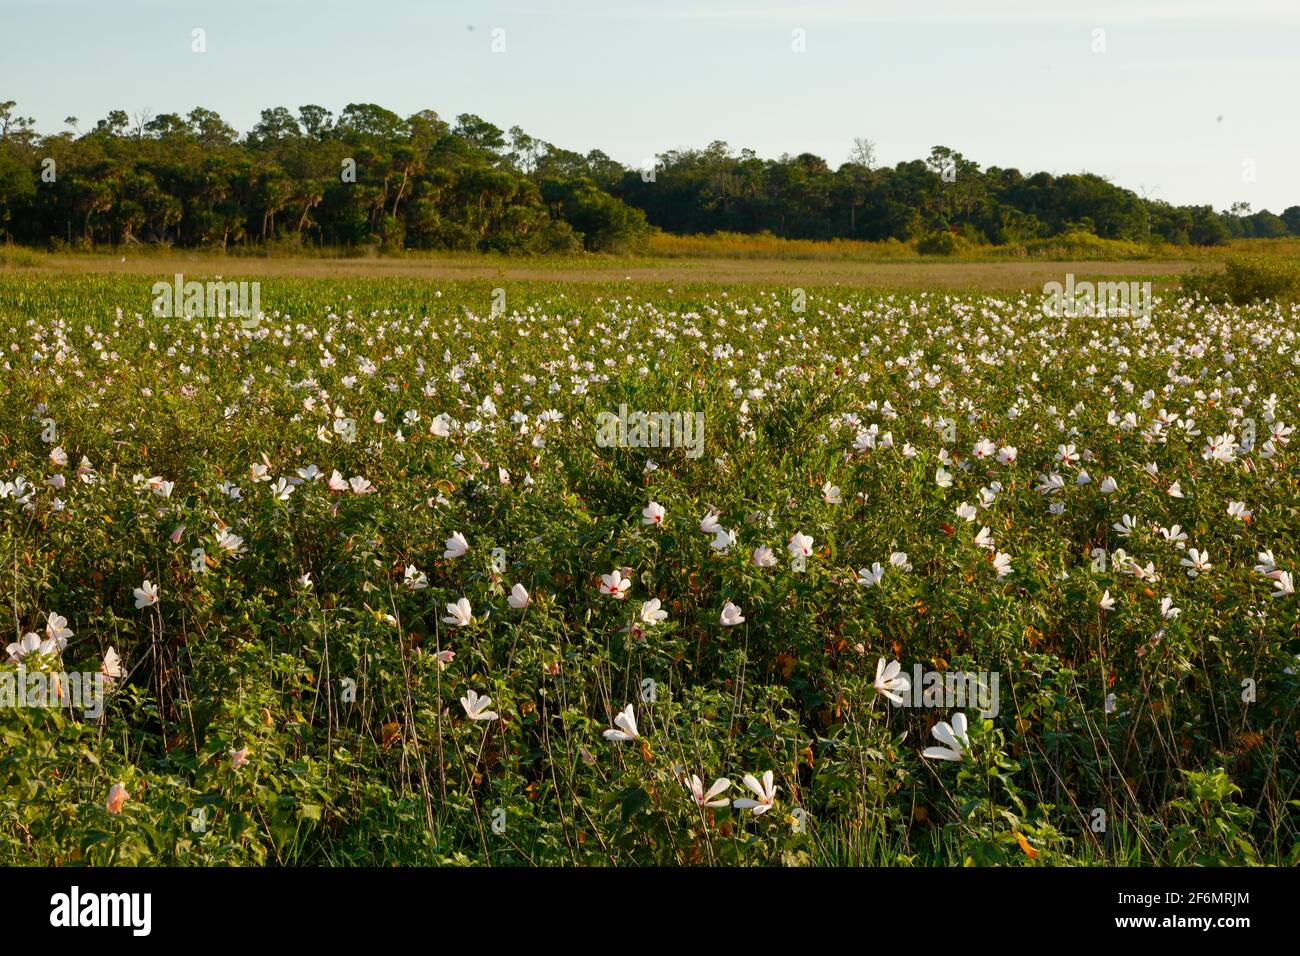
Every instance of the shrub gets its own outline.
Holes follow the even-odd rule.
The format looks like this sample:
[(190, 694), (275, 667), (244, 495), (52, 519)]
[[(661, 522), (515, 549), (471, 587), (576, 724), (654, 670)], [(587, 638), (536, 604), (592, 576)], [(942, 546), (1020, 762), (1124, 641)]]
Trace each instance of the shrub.
[(1197, 295), (1213, 301), (1243, 305), (1265, 301), (1287, 304), (1300, 302), (1300, 263), (1283, 259), (1234, 256), (1227, 260), (1224, 271), (1220, 273), (1195, 273), (1182, 276), (1180, 291), (1188, 295)]
[(917, 242), (917, 252), (923, 255), (954, 256), (970, 250), (970, 244), (966, 239), (952, 232), (942, 230), (929, 233)]

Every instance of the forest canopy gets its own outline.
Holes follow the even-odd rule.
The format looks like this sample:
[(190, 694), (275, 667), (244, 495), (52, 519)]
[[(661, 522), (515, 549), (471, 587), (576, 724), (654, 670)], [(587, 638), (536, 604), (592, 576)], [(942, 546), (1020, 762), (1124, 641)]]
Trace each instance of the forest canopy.
[(13, 101), (0, 102), (0, 240), (45, 246), (150, 243), (193, 247), (271, 244), (512, 252), (621, 252), (636, 248), (653, 227), (676, 234), (768, 233), (782, 238), (884, 240), (1004, 245), (1081, 231), (1109, 240), (1215, 246), (1234, 238), (1300, 236), (1300, 205), (1276, 214), (1240, 203), (1221, 213), (1208, 206), (1180, 206), (1142, 197), (1089, 172), (1060, 176), (981, 166), (952, 149), (936, 145), (926, 158), (877, 167), (871, 143), (859, 139), (851, 160), (834, 169), (813, 153), (767, 159), (718, 141), (703, 149), (667, 151), (646, 168), (628, 168), (597, 149), (583, 155), (466, 113), (449, 122), (430, 109), (404, 117), (374, 104), (350, 104), (336, 115), (318, 105), (263, 110), (258, 124), (242, 135), (214, 112), (199, 106), (186, 115), (113, 112), (86, 129), (72, 116), (59, 134), (41, 135)]

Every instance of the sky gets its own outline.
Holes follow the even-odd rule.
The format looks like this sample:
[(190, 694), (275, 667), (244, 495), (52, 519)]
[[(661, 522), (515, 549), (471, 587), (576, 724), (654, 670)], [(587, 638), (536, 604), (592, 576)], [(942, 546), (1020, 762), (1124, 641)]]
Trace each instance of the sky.
[[(1096, 173), (1148, 197), (1225, 209), (1238, 200), (1278, 212), (1300, 200), (1300, 0), (810, 0), (219, 0), (0, 0), (0, 100), (11, 100), (45, 132), (56, 132), (71, 115), (88, 128), (112, 110), (185, 113), (201, 104), (247, 132), (263, 108), (315, 103), (337, 112), (349, 102), (373, 102), (404, 115), (428, 108), (449, 120), (466, 111), (581, 153), (596, 148), (633, 167), (668, 149), (699, 148), (717, 139), (768, 157), (812, 151), (836, 166), (847, 159), (856, 136), (873, 140), (883, 165), (924, 157), (935, 144), (949, 146), (983, 167)], [(194, 29), (203, 29), (207, 52), (192, 51)]]

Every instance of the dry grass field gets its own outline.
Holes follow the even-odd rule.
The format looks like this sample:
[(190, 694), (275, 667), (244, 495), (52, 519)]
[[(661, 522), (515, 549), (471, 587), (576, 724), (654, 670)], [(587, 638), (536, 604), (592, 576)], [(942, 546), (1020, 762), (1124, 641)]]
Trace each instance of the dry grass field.
[(230, 278), (424, 278), (433, 281), (499, 280), (514, 281), (758, 284), (822, 287), (922, 289), (961, 291), (1010, 291), (1036, 289), (1069, 273), (1095, 281), (1117, 278), (1152, 282), (1157, 290), (1175, 287), (1179, 275), (1194, 269), (1220, 269), (1220, 263), (1188, 260), (1067, 261), (1039, 260), (956, 262), (917, 258), (882, 261), (708, 257), (693, 258), (584, 256), (517, 258), (471, 254), (416, 255), (337, 258), (223, 256), (206, 253), (49, 254), (26, 251), (0, 252), (0, 272), (30, 272), (36, 275), (81, 273), (163, 275), (180, 272), (193, 277), (218, 275)]

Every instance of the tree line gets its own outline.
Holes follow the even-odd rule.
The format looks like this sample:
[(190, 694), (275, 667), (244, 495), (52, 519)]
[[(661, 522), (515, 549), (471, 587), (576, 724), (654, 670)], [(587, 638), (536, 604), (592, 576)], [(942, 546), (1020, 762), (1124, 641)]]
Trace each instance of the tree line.
[(41, 135), (11, 100), (0, 104), (0, 239), (45, 246), (148, 243), (223, 247), (270, 244), (524, 252), (621, 251), (635, 248), (653, 227), (674, 233), (769, 233), (783, 238), (924, 241), (950, 237), (999, 245), (1076, 232), (1136, 242), (1215, 245), (1236, 237), (1300, 236), (1300, 205), (1276, 215), (1240, 203), (1220, 213), (1207, 206), (1178, 206), (1145, 198), (1090, 173), (1056, 176), (980, 165), (941, 145), (923, 159), (878, 167), (871, 142), (858, 139), (851, 160), (835, 168), (811, 153), (767, 159), (716, 141), (704, 149), (665, 152), (643, 168), (628, 168), (596, 149), (583, 155), (466, 113), (450, 124), (428, 109), (404, 118), (375, 104), (349, 104), (337, 116), (319, 105), (266, 109), (253, 129), (242, 136), (213, 111), (198, 107), (186, 115), (113, 112), (85, 130), (73, 116), (57, 134)]

